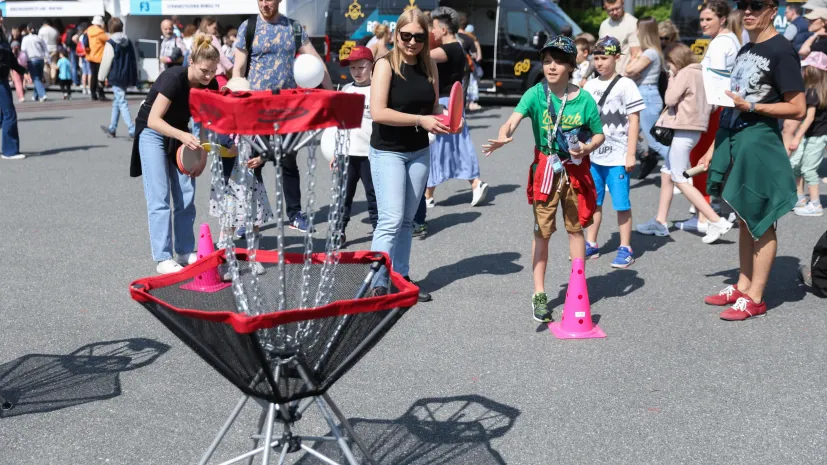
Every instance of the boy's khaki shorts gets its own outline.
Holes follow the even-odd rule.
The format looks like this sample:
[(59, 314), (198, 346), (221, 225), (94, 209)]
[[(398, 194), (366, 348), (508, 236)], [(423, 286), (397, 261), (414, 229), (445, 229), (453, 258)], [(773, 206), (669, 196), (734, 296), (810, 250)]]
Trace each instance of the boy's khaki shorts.
[[(545, 202), (534, 201), (533, 210), (535, 219), (534, 226), (534, 235), (548, 240), (556, 230), (556, 216), (558, 204), (562, 204), (562, 210), (566, 231), (570, 233), (582, 232), (584, 228), (579, 222), (577, 192), (570, 184), (567, 177), (560, 174), (555, 174), (551, 193)], [(563, 183), (562, 188), (559, 183)]]

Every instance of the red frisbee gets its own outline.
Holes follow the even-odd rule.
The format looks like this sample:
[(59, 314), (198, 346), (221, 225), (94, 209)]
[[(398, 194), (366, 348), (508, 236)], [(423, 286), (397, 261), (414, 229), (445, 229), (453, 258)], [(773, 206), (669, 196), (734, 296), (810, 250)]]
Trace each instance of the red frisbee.
[(184, 174), (195, 177), (199, 176), (203, 171), (206, 165), (207, 159), (207, 152), (202, 148), (195, 150), (190, 149), (186, 145), (182, 145), (177, 151), (176, 155), (176, 159), (179, 170)]
[(438, 115), (435, 117), (442, 123), (449, 127), (449, 132), (454, 134), (459, 133), (463, 115), (464, 103), (464, 98), (462, 86), (460, 82), (455, 82), (451, 90), (448, 107), (448, 114)]

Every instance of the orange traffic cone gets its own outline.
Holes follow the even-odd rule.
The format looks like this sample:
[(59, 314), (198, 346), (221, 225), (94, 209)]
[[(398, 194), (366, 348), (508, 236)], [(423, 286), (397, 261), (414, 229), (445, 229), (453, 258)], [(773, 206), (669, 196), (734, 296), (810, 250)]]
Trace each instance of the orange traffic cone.
[[(182, 289), (194, 291), (212, 293), (231, 286), (231, 283), (223, 282), (220, 277), (216, 268), (212, 268), (195, 277), (192, 281), (179, 287)], [(200, 227), (200, 232), (197, 256), (199, 260), (215, 252), (210, 229), (208, 223), (203, 223)]]
[(592, 321), (585, 274), (584, 260), (576, 257), (572, 262), (572, 268), (562, 317), (560, 322), (553, 322), (548, 325), (551, 332), (559, 339), (600, 338), (605, 338), (606, 334), (596, 325)]

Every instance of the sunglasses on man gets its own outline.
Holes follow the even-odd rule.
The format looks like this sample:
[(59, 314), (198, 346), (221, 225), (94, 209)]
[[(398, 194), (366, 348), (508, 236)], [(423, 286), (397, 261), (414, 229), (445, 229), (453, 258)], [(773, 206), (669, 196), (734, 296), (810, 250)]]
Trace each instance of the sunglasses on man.
[(762, 11), (765, 7), (769, 7), (774, 6), (774, 2), (768, 1), (756, 0), (758, 1), (737, 1), (735, 2), (737, 9), (743, 11), (748, 9), (754, 12)]
[(417, 33), (403, 32), (399, 32), (399, 36), (402, 41), (407, 43), (413, 39), (416, 43), (420, 44), (424, 44), (427, 39), (427, 33)]

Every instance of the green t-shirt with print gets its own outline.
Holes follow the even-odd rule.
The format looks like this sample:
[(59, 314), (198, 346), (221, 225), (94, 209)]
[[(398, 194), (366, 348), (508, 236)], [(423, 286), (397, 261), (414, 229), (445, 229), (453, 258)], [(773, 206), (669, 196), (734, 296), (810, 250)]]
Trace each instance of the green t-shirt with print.
[[(562, 159), (569, 159), (568, 146), (568, 138), (573, 134), (577, 136), (581, 143), (587, 142), (594, 134), (602, 134), (603, 130), (597, 105), (591, 95), (581, 89), (576, 97), (568, 99), (563, 112), (562, 119), (558, 124), (558, 135), (552, 142), (552, 150)], [(530, 118), (536, 147), (544, 153), (550, 153), (547, 141), (547, 133), (554, 127), (548, 111), (545, 87), (545, 82), (541, 82), (526, 91), (514, 111)], [(552, 93), (551, 95), (555, 119), (559, 111), (562, 101)]]

